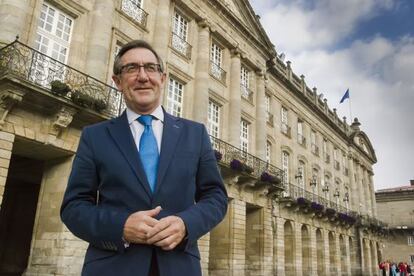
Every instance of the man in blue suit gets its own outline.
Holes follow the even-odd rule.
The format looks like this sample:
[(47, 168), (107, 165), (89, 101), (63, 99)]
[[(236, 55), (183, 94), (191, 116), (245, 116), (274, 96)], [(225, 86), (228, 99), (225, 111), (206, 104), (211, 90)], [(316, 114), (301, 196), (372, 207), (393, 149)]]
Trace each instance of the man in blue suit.
[(126, 111), (118, 118), (84, 128), (81, 137), (61, 209), (61, 218), (70, 231), (89, 243), (81, 275), (111, 276), (148, 275), (172, 276), (191, 275), (201, 275), (200, 256), (196, 241), (208, 232), (222, 220), (227, 210), (227, 195), (205, 127), (201, 124), (172, 116), (164, 111), (160, 104), (161, 92), (166, 78), (161, 60), (153, 48), (146, 41), (135, 40), (122, 47), (115, 60), (113, 78), (124, 97), (127, 107)]

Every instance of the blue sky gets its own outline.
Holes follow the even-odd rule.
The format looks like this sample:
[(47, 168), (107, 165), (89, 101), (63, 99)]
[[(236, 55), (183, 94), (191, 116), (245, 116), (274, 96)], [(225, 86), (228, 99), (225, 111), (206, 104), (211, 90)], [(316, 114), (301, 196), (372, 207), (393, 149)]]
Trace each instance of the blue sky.
[(288, 0), (250, 0), (251, 5), (260, 16), (260, 20), (269, 37), (275, 46), (278, 53), (285, 53), (286, 59), (291, 61), (293, 70), (297, 75), (305, 75), (305, 81), (309, 87), (318, 87), (318, 93), (323, 93), (331, 109), (337, 107), (340, 117), (347, 116), (349, 121), (349, 103), (338, 104), (347, 87), (350, 91), (353, 117), (357, 117), (361, 123), (361, 128), (369, 137), (376, 151), (378, 162), (374, 167), (374, 185), (375, 189), (408, 185), (410, 179), (414, 179), (414, 149), (413, 145), (414, 129), (414, 47), (414, 0)]

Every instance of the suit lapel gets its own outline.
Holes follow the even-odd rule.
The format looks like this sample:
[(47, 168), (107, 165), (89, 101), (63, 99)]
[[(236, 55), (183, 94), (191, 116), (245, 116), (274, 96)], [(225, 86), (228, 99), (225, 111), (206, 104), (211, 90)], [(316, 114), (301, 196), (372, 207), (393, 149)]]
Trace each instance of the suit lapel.
[(134, 172), (143, 188), (151, 200), (152, 196), (146, 176), (146, 175), (139, 157), (139, 154), (131, 132), (125, 111), (121, 116), (113, 120), (112, 122), (108, 127), (108, 129), (110, 134), (117, 144), (120, 150), (123, 154)]
[(164, 111), (164, 122), (163, 133), (162, 137), (160, 158), (157, 177), (157, 181), (155, 195), (162, 185), (165, 174), (174, 154), (179, 137), (181, 133), (182, 126), (182, 122), (177, 118), (172, 116)]

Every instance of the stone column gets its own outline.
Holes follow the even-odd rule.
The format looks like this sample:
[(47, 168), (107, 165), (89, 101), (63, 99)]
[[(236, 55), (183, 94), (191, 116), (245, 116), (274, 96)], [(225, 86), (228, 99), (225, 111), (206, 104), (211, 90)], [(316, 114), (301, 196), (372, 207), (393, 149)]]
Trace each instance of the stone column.
[(92, 18), (92, 22), (90, 28), (91, 32), (90, 33), (87, 54), (87, 60), (85, 69), (88, 74), (104, 82), (107, 80), (108, 61), (109, 61), (112, 32), (112, 28), (114, 9), (114, 1), (110, 0), (103, 0), (99, 1), (95, 1), (94, 7), (90, 13)]
[(228, 123), (227, 123), (229, 130), (229, 137), (228, 139), (229, 143), (237, 147), (241, 146), (240, 145), (240, 131), (241, 109), (241, 103), (240, 82), (241, 62), (240, 57), (240, 53), (238, 49), (233, 49), (232, 52), (230, 71), (230, 93), (229, 110)]
[[(349, 237), (347, 236), (344, 237), (345, 249), (346, 255), (345, 266), (346, 264), (345, 270), (342, 271), (342, 273), (347, 275), (351, 276), (351, 269), (353, 265), (357, 265), (351, 263), (351, 256), (352, 252), (350, 252), (350, 250)], [(355, 254), (354, 252), (353, 254)]]
[(368, 178), (368, 182), (370, 187), (371, 192), (372, 204), (372, 215), (375, 217), (377, 217), (377, 212), (375, 196), (375, 192), (373, 180), (373, 172), (369, 172)]
[(329, 231), (325, 229), (321, 229), (322, 235), (323, 235), (324, 249), (324, 262), (326, 275), (330, 275), (331, 271), (330, 256), (330, 252), (329, 235)]
[(373, 247), (371, 249), (372, 253), (373, 253), (371, 257), (373, 259), (371, 259), (373, 275), (378, 275), (378, 270), (379, 272), (378, 265), (378, 256), (377, 243), (374, 241), (373, 240), (371, 244)]
[(170, 0), (158, 0), (158, 4), (156, 13), (155, 28), (154, 26), (153, 40), (152, 44), (154, 48), (163, 60), (166, 61), (169, 42), (170, 37), (172, 32), (171, 29), (171, 18), (169, 14)]
[(256, 156), (264, 160), (265, 160), (266, 156), (266, 121), (265, 98), (265, 79), (263, 71), (258, 71), (256, 79), (256, 132)]
[(336, 268), (337, 274), (335, 275), (342, 275), (342, 269), (345, 269), (341, 267), (341, 252), (339, 238), (339, 233), (334, 233), (335, 249), (335, 265), (337, 269)]
[(209, 27), (205, 21), (199, 23), (198, 43), (198, 48), (196, 61), (195, 76), (195, 82), (193, 112), (193, 116), (194, 120), (202, 123), (207, 124), (208, 118), (209, 88), (209, 47), (210, 44), (209, 39), (210, 35), (210, 31)]
[(6, 182), (12, 153), (12, 149), (15, 137), (15, 135), (11, 133), (0, 131), (0, 208), (1, 210), (1, 206), (5, 189)]
[(198, 240), (198, 245), (200, 253), (201, 260), (202, 274), (205, 275), (210, 275), (208, 274), (209, 268), (209, 258), (210, 238), (210, 233), (208, 233), (202, 237)]
[(17, 35), (21, 36), (19, 40), (25, 42), (29, 25), (27, 21), (30, 18), (27, 13), (29, 8), (32, 1), (26, 0), (14, 1), (16, 0), (4, 0), (0, 2), (0, 24), (1, 28), (0, 37), (0, 43), (9, 43), (15, 40)]
[[(302, 233), (301, 228), (302, 224), (298, 222), (296, 222), (295, 221), (293, 230), (294, 234), (294, 239), (295, 239), (294, 243), (296, 248), (295, 251), (294, 262), (295, 260), (294, 266), (295, 264), (295, 275), (306, 275), (307, 272), (302, 271), (303, 266), (302, 259)], [(305, 274), (302, 273), (304, 272)]]
[(269, 203), (269, 207), (267, 208), (265, 207), (263, 211), (264, 218), (263, 221), (264, 232), (263, 245), (263, 271), (264, 275), (274, 275), (273, 270), (273, 242), (268, 242), (273, 240), (272, 215), (271, 210), (271, 203)]
[(276, 223), (274, 239), (274, 262), (273, 262), (275, 266), (276, 275), (285, 275), (285, 271), (284, 266), (285, 268), (284, 258), (285, 260), (284, 253), (284, 224), (286, 220), (284, 218), (276, 217), (275, 219)]
[(371, 209), (371, 201), (369, 185), (367, 176), (367, 172), (365, 167), (361, 167), (361, 173), (364, 185), (363, 186), (365, 199), (364, 204), (365, 202), (365, 210), (366, 214), (372, 216)]
[(313, 276), (317, 276), (317, 249), (316, 232), (316, 228), (312, 226), (309, 226), (309, 230), (310, 246), (310, 266), (311, 270), (308, 273), (308, 275)]
[(365, 188), (364, 186), (365, 184), (363, 180), (363, 176), (361, 172), (361, 167), (359, 162), (357, 161), (355, 165), (355, 172), (357, 176), (357, 189), (359, 196), (359, 203), (358, 209), (362, 214), (366, 214), (366, 205)]
[(350, 154), (347, 158), (349, 171), (349, 175), (350, 188), (349, 203), (350, 209), (355, 211), (359, 211), (359, 196), (357, 187), (357, 183), (355, 180), (354, 175), (355, 171), (354, 167), (354, 163), (353, 159), (351, 155)]

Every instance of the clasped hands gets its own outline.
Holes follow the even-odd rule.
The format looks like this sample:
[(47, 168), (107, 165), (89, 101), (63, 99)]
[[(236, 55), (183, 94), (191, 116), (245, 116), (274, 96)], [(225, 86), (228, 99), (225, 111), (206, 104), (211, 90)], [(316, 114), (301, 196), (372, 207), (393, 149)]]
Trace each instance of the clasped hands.
[(129, 216), (124, 226), (124, 238), (127, 242), (134, 243), (147, 244), (159, 246), (164, 250), (172, 250), (182, 241), (186, 234), (185, 224), (181, 218), (177, 216), (168, 216), (159, 220), (155, 219), (161, 210), (160, 206), (153, 209), (144, 211), (139, 211), (134, 213)]

